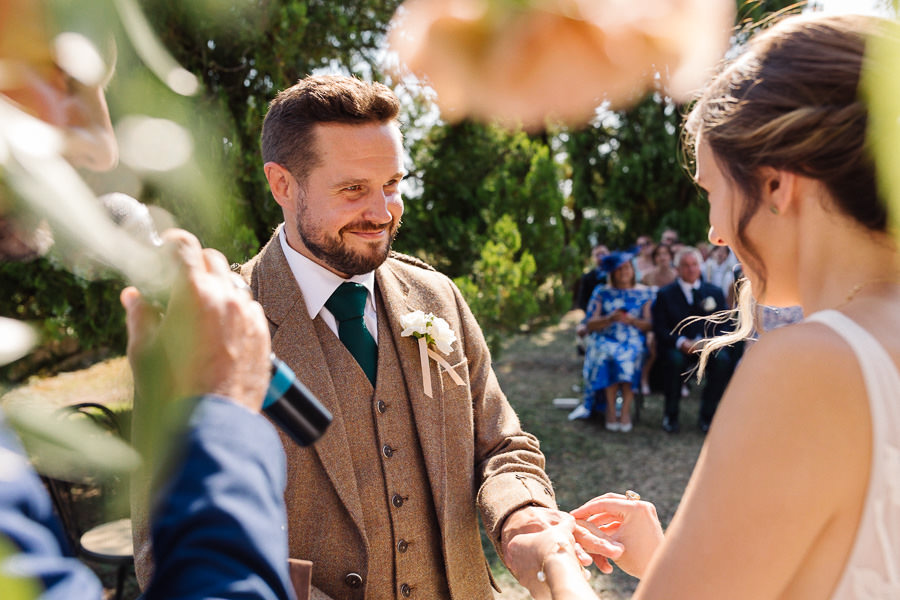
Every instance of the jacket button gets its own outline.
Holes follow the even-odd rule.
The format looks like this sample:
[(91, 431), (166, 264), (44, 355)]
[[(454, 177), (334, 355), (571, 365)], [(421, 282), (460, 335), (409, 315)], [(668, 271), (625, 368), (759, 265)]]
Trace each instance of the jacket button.
[(409, 545), (407, 541), (401, 539), (397, 544), (397, 548), (398, 552), (403, 553), (407, 551)]
[(389, 458), (393, 457), (394, 449), (390, 447), (392, 446), (386, 445), (384, 445), (382, 449), (382, 454), (383, 452), (384, 457)]
[(400, 586), (400, 592), (403, 597), (409, 598), (411, 595), (412, 590), (410, 586), (405, 583)]
[(393, 506), (399, 508), (403, 505), (404, 501), (403, 497), (398, 494), (394, 494), (392, 498), (392, 502)]
[(362, 576), (354, 572), (350, 572), (345, 577), (345, 584), (349, 587), (355, 589), (360, 588), (363, 582)]
[(387, 406), (385, 402), (380, 400), (376, 402), (376, 408), (378, 412), (378, 413), (383, 414), (386, 412)]

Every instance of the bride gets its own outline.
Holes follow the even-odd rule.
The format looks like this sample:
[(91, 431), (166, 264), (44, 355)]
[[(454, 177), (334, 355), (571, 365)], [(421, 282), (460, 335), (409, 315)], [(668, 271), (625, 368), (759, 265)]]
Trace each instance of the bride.
[(588, 563), (580, 548), (594, 553), (599, 565), (608, 569), (596, 540), (602, 537), (622, 545), (622, 555), (611, 557), (625, 570), (642, 579), (634, 599), (900, 599), (900, 254), (889, 229), (886, 205), (880, 198), (866, 136), (867, 113), (858, 91), (867, 37), (884, 31), (885, 22), (866, 16), (816, 16), (789, 17), (753, 38), (747, 50), (711, 82), (686, 120), (686, 136), (696, 159), (696, 181), (708, 192), (712, 243), (730, 246), (739, 256), (758, 302), (778, 306), (802, 305), (807, 320), (766, 334), (747, 352), (724, 397), (679, 508), (664, 537), (652, 504), (612, 493), (596, 498), (571, 513), (575, 518), (537, 536), (542, 549), (530, 554), (516, 546), (508, 551), (511, 566), (537, 598), (594, 598), (575, 556)]

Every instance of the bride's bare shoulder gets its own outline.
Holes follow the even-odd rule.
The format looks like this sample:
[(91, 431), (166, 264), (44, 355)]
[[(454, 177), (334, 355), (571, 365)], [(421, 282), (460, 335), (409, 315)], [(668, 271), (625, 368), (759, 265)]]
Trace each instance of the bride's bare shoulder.
[(846, 341), (832, 329), (826, 325), (815, 322), (802, 322), (763, 333), (758, 341), (752, 343), (745, 354), (745, 362), (748, 367), (780, 370), (802, 368), (810, 368), (814, 370), (820, 367), (830, 370), (834, 365), (829, 363), (834, 360), (855, 364), (855, 356)]
[(779, 397), (790, 397), (794, 405), (820, 402), (825, 399), (845, 394), (858, 394), (863, 385), (862, 373), (855, 355), (845, 340), (828, 326), (814, 322), (802, 322), (765, 333), (747, 349), (739, 367), (734, 375), (732, 390), (736, 392), (764, 388), (775, 403)]

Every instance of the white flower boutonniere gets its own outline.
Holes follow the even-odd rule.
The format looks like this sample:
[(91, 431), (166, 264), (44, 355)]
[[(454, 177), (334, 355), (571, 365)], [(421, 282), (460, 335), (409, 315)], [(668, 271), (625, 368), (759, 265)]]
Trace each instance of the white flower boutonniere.
[(432, 349), (436, 348), (445, 355), (449, 355), (452, 350), (452, 345), (458, 338), (445, 320), (430, 313), (426, 314), (420, 309), (399, 317), (403, 329), (400, 335), (406, 337), (410, 336), (418, 339), (422, 371), (424, 392), (428, 397), (433, 398), (429, 364), (429, 357), (438, 363), (438, 371), (442, 367), (446, 370), (457, 385), (465, 385), (464, 381), (453, 369), (446, 360)]
[(713, 311), (716, 307), (716, 302), (714, 298), (708, 295), (702, 302), (702, 307), (704, 311), (708, 313)]

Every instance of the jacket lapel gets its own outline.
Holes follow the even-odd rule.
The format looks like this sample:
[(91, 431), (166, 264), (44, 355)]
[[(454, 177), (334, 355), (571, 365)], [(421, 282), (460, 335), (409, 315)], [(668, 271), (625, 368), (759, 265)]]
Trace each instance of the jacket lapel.
[[(272, 325), (272, 351), (293, 369), (296, 375), (332, 414), (334, 418), (328, 430), (313, 447), (338, 494), (357, 526), (364, 531), (364, 518), (351, 459), (347, 451), (348, 445), (347, 434), (338, 399), (329, 370), (321, 367), (327, 363), (313, 320), (309, 319), (305, 303), (277, 239), (273, 238), (265, 249), (253, 272), (252, 285), (257, 291), (257, 297)], [(303, 451), (298, 447), (292, 445), (286, 448), (289, 462), (292, 453)]]
[(446, 505), (446, 433), (444, 407), (441, 379), (434, 361), (428, 360), (434, 398), (427, 397), (424, 392), (418, 343), (414, 337), (401, 337), (402, 328), (400, 317), (415, 310), (429, 311), (430, 304), (417, 293), (417, 288), (408, 284), (399, 273), (390, 268), (389, 263), (385, 263), (376, 272), (376, 280), (387, 317), (387, 323), (379, 323), (379, 340), (384, 335), (391, 335), (397, 350), (398, 366), (403, 374), (426, 466), (439, 521), (443, 524)]

